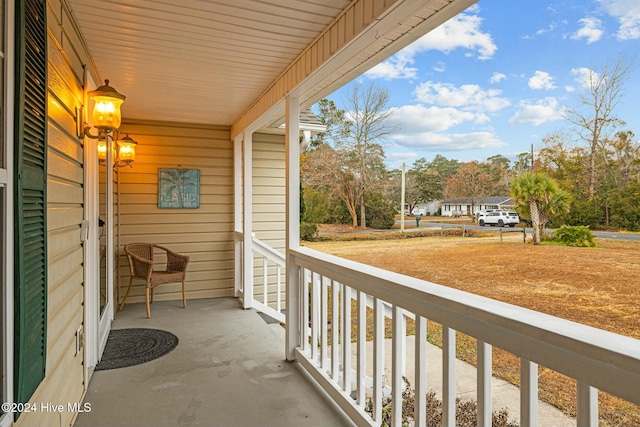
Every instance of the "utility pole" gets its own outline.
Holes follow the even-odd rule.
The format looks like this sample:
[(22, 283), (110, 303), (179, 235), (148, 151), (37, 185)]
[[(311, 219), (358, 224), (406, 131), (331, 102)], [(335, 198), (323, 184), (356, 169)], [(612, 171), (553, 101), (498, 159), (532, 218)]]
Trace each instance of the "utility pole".
[(405, 211), (404, 206), (405, 208), (405, 163), (402, 164), (401, 186), (401, 233), (404, 234)]
[(535, 172), (534, 171), (534, 153), (533, 142), (531, 145), (531, 173)]

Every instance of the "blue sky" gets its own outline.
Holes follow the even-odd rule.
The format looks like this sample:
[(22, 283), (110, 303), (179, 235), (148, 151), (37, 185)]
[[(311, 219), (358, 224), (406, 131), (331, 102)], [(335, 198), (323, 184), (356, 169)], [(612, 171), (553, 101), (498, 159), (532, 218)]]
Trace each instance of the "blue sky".
[[(583, 86), (581, 78), (587, 70), (601, 71), (609, 60), (613, 64), (621, 54), (635, 62), (625, 84), (625, 94), (616, 110), (617, 116), (628, 123), (625, 128), (640, 135), (640, 0), (602, 0), (526, 1), (480, 0), (477, 4), (369, 71), (351, 84), (375, 84), (390, 89), (392, 119), (402, 127), (386, 141), (387, 166), (398, 169), (404, 161), (409, 167), (414, 160), (423, 157), (430, 161), (437, 154), (463, 161), (482, 160), (499, 153), (513, 160), (518, 153), (542, 148), (542, 137), (555, 132), (572, 130), (570, 124), (562, 118), (562, 109), (579, 107), (578, 98)], [(350, 90), (348, 85), (328, 97), (343, 109), (344, 91)]]

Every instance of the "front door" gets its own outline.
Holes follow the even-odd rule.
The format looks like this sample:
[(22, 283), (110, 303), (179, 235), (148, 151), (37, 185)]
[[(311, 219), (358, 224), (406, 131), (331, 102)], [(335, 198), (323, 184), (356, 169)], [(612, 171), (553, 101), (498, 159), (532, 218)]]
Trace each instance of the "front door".
[[(85, 255), (87, 305), (85, 314), (86, 328), (86, 348), (87, 372), (100, 361), (111, 327), (117, 302), (114, 297), (114, 229), (113, 225), (114, 211), (113, 195), (114, 172), (111, 166), (112, 162), (111, 149), (106, 150), (106, 159), (100, 160), (98, 156), (98, 148), (99, 140), (85, 137), (85, 195), (86, 205), (85, 218), (89, 229)], [(105, 142), (108, 148), (113, 143), (110, 137)], [(85, 102), (84, 114), (92, 106)], [(87, 78), (89, 88), (93, 87), (91, 80)]]
[(99, 255), (99, 295), (98, 360), (100, 359), (110, 330), (115, 308), (113, 287), (114, 271), (114, 253), (113, 222), (114, 218), (113, 209), (113, 182), (114, 174), (113, 168), (109, 166), (112, 160), (110, 145), (114, 144), (111, 137), (107, 137), (107, 159), (99, 164), (99, 206), (98, 227), (99, 233), (98, 237)]

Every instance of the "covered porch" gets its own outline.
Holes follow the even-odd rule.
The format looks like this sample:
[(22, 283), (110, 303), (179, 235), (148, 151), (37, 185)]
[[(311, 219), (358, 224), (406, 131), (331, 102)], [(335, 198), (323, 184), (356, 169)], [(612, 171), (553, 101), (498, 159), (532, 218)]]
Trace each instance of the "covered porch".
[(78, 427), (111, 426), (229, 426), (347, 426), (352, 424), (318, 387), (298, 364), (286, 362), (282, 356), (284, 344), (284, 328), (278, 323), (268, 323), (253, 310), (241, 310), (237, 300), (232, 298), (190, 300), (185, 310), (178, 301), (154, 302), (152, 319), (147, 319), (143, 303), (127, 305), (117, 316), (113, 324), (114, 329), (143, 327), (169, 331), (177, 336), (181, 342), (172, 352), (156, 360), (127, 368), (99, 371), (93, 374), (84, 402), (91, 404), (91, 411), (79, 414), (74, 426)]
[[(454, 427), (457, 389), (456, 338), (459, 332), (476, 339), (478, 359), (475, 382), (479, 426), (490, 426), (494, 407), (492, 389), (492, 348), (506, 349), (520, 359), (522, 384), (516, 396), (520, 423), (527, 426), (546, 425), (539, 414), (538, 367), (543, 365), (576, 380), (577, 425), (598, 426), (598, 392), (603, 391), (640, 405), (640, 342), (631, 339), (324, 254), (299, 246), (299, 165), (302, 111), (469, 6), (477, 0), (396, 0), (174, 1), (31, 0), (46, 11), (33, 14), (49, 44), (37, 49), (48, 75), (33, 83), (43, 89), (48, 132), (36, 145), (50, 152), (41, 177), (48, 188), (48, 223), (43, 222), (50, 255), (41, 255), (50, 274), (42, 280), (42, 291), (49, 299), (42, 309), (42, 373), (25, 399), (34, 402), (86, 402), (92, 404), (90, 413), (0, 415), (0, 425), (250, 425), (381, 425), (387, 415), (392, 426), (402, 426), (403, 377), (412, 370), (416, 425), (424, 425), (427, 415), (424, 399), (431, 383), (428, 373), (426, 321), (442, 324), (441, 394), (443, 402), (443, 426)], [(122, 246), (139, 241), (162, 244), (191, 257), (187, 278), (187, 308), (183, 310), (178, 286), (159, 287), (149, 320), (145, 317), (143, 286), (137, 286), (123, 311), (115, 310), (122, 297), (117, 290), (129, 279)], [(107, 149), (105, 162), (99, 163), (96, 143), (79, 131), (88, 116), (87, 92), (107, 78), (126, 96), (120, 133), (129, 133), (139, 143), (133, 168), (117, 167), (115, 150)], [(149, 363), (117, 371), (94, 372), (110, 329), (141, 326), (176, 331), (182, 342), (171, 354)], [(160, 169), (199, 170), (199, 208), (168, 210), (158, 205)], [(254, 309), (286, 322), (286, 328), (265, 323)], [(415, 322), (415, 335), (407, 336), (407, 323)], [(8, 342), (13, 340), (12, 323), (8, 322)]]
[[(110, 427), (138, 425), (179, 426), (299, 426), (326, 427), (355, 425), (300, 364), (282, 359), (282, 348), (285, 342), (285, 329), (281, 323), (254, 310), (241, 310), (239, 300), (232, 298), (191, 300), (185, 310), (178, 301), (154, 302), (152, 319), (147, 319), (143, 303), (128, 305), (114, 320), (113, 329), (138, 328), (152, 328), (171, 332), (179, 338), (179, 345), (170, 353), (152, 361), (130, 367), (95, 372), (82, 403), (91, 410), (79, 414), (74, 425), (78, 427)], [(503, 381), (493, 378), (490, 395), (494, 409), (507, 409), (511, 423), (520, 419), (518, 388)], [(429, 345), (425, 361), (428, 388), (441, 400), (443, 387), (443, 353), (439, 348)], [(475, 400), (477, 396), (477, 371), (472, 365), (456, 361), (456, 396), (464, 400)], [(539, 424), (544, 426), (571, 427), (576, 422), (551, 405), (539, 402)], [(414, 358), (417, 342), (408, 336), (405, 363)], [(408, 362), (404, 376), (413, 384), (416, 379), (414, 365)], [(366, 364), (371, 368), (374, 351), (372, 341), (368, 343)], [(384, 352), (391, 354), (392, 339), (385, 339)], [(391, 378), (391, 363), (386, 363), (384, 377)], [(354, 363), (358, 353), (353, 352)]]
[[(101, 30), (90, 21), (95, 12), (78, 0), (69, 0), (100, 69), (116, 76), (132, 72), (158, 82), (156, 94), (134, 79), (118, 87), (132, 98), (124, 108), (123, 131), (132, 133), (141, 143), (140, 160), (132, 171), (120, 172), (117, 239), (119, 247), (141, 237), (176, 239), (174, 245), (195, 259), (189, 278), (192, 298), (237, 296), (239, 304), (212, 315), (228, 332), (222, 336), (212, 327), (184, 363), (195, 374), (203, 360), (212, 366), (199, 394), (164, 416), (173, 421), (192, 416), (190, 410), (199, 402), (211, 412), (202, 419), (215, 420), (216, 389), (235, 397), (219, 408), (229, 416), (228, 423), (215, 421), (215, 425), (305, 424), (298, 417), (314, 418), (314, 425), (342, 425), (341, 412), (356, 425), (402, 425), (403, 380), (412, 366), (416, 425), (425, 425), (428, 414), (424, 401), (433, 381), (428, 377), (426, 322), (442, 324), (441, 383), (437, 386), (443, 399), (443, 426), (455, 426), (458, 379), (455, 342), (460, 333), (477, 340), (476, 394), (479, 426), (489, 426), (495, 406), (492, 388), (492, 353), (494, 346), (511, 352), (520, 360), (520, 387), (512, 399), (522, 426), (548, 425), (541, 415), (538, 386), (541, 365), (576, 380), (576, 423), (580, 426), (598, 426), (598, 396), (600, 389), (637, 404), (640, 394), (640, 342), (397, 274), (332, 257), (299, 246), (301, 113), (304, 109), (470, 5), (474, 0), (334, 1), (330, 12), (325, 7), (301, 12), (297, 1), (286, 2), (286, 7), (299, 18), (293, 23), (264, 3), (246, 2), (247, 16), (223, 2), (216, 2), (217, 8), (196, 1), (167, 25), (169, 38), (139, 31), (166, 18), (175, 6), (131, 10), (144, 26), (126, 17), (129, 10), (103, 11), (123, 20), (130, 31), (125, 40), (114, 39), (127, 61), (123, 64), (107, 56)], [(156, 209), (154, 197), (156, 168), (174, 163), (176, 168), (200, 168), (211, 198), (199, 212), (180, 212), (171, 216)], [(200, 52), (201, 31), (216, 41), (229, 38), (213, 30), (209, 21), (199, 21), (198, 13), (208, 17), (222, 28), (226, 18), (240, 25), (233, 28), (237, 38), (248, 36), (252, 41), (233, 53), (213, 41), (214, 53)], [(277, 14), (280, 25), (292, 33), (272, 44), (288, 52), (292, 42), (305, 41), (280, 69), (271, 52), (256, 50), (256, 37), (267, 34), (277, 40), (279, 31), (268, 21)], [(264, 340), (263, 323), (240, 326), (234, 320), (259, 321), (252, 309), (260, 310), (287, 324), (285, 331), (276, 328), (277, 339)], [(178, 79), (158, 71), (156, 47), (168, 50), (181, 61), (172, 62)], [(269, 383), (287, 378), (296, 392), (280, 397)], [(200, 378), (185, 386), (169, 373), (153, 387), (194, 387)], [(244, 19), (258, 22), (259, 34), (242, 34)], [(87, 402), (103, 374), (97, 371), (88, 390)], [(306, 21), (316, 19), (324, 23), (309, 35)], [(157, 108), (163, 95), (172, 101), (173, 109)], [(195, 19), (194, 34), (180, 32), (189, 26), (188, 17)], [(249, 90), (258, 77), (266, 78), (259, 90)], [(415, 335), (407, 337), (407, 323), (415, 322)], [(195, 329), (212, 324), (209, 320), (193, 321)], [(192, 70), (215, 76), (211, 83)], [(174, 224), (180, 227), (169, 236), (165, 229)], [(169, 301), (176, 297), (170, 291), (159, 299)], [(191, 51), (197, 60), (190, 62), (183, 49)], [(154, 403), (143, 411), (156, 416)], [(315, 408), (319, 411), (297, 411), (298, 406)], [(270, 67), (278, 68), (278, 75), (263, 72)], [(248, 387), (259, 394), (247, 398)], [(188, 95), (176, 97), (176, 89)], [(413, 352), (406, 351), (413, 340)]]

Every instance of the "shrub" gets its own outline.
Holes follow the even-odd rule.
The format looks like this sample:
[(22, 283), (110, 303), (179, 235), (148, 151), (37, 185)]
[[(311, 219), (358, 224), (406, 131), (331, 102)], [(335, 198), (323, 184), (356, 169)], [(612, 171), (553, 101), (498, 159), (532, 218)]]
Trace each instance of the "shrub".
[(367, 226), (376, 229), (390, 229), (395, 224), (397, 212), (397, 210), (392, 201), (386, 200), (380, 193), (371, 193), (366, 196), (365, 202), (366, 208)]
[(589, 229), (587, 226), (570, 226), (564, 225), (554, 231), (554, 240), (559, 242), (564, 245), (568, 246), (585, 247), (595, 247), (595, 236)]
[(564, 216), (560, 216), (559, 220), (568, 225), (575, 225), (586, 224), (591, 227), (598, 227), (605, 223), (604, 210), (599, 206), (595, 206), (593, 202), (585, 197), (580, 197), (576, 195), (573, 200), (570, 212)]
[[(473, 427), (477, 426), (477, 401), (463, 401), (459, 398), (456, 398), (456, 427)], [(426, 427), (438, 427), (442, 425), (443, 411), (443, 405), (441, 400), (437, 399), (434, 391), (429, 391), (426, 396), (427, 421)], [(413, 424), (413, 418), (415, 403), (415, 396), (407, 379), (403, 378), (405, 385), (402, 394), (402, 426), (408, 426)], [(518, 427), (519, 424), (509, 421), (509, 414), (505, 408), (492, 412), (492, 427)], [(384, 397), (382, 403), (383, 407), (382, 420), (381, 425), (386, 427), (391, 425), (392, 409), (391, 397)], [(365, 411), (371, 415), (373, 412), (373, 402), (371, 398), (367, 398), (365, 407)]]
[(312, 241), (315, 237), (318, 231), (318, 227), (316, 223), (301, 222), (300, 225), (300, 239), (307, 241)]
[(319, 223), (325, 223), (331, 220), (329, 211), (330, 205), (328, 196), (322, 192), (317, 190), (312, 187), (304, 187), (304, 196), (305, 208), (304, 215), (300, 218), (302, 222)]

